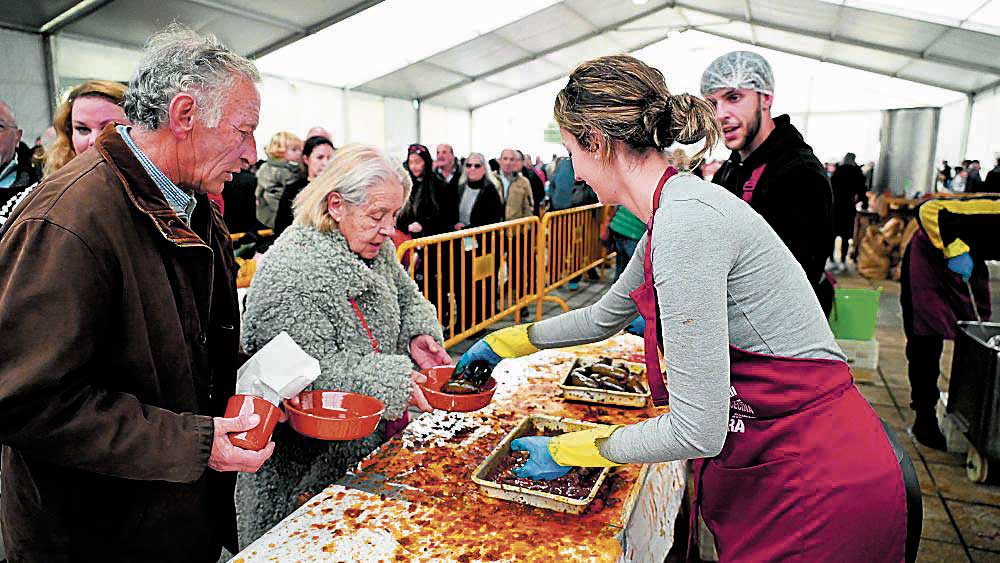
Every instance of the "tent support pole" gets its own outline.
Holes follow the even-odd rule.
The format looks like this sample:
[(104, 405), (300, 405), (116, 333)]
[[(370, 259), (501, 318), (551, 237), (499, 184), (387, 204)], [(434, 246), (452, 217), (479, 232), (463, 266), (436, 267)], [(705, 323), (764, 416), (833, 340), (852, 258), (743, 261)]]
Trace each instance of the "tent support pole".
[(967, 103), (965, 111), (961, 136), (961, 140), (959, 156), (959, 161), (964, 160), (967, 152), (972, 116), (973, 107), (975, 100), (975, 94), (967, 94)]

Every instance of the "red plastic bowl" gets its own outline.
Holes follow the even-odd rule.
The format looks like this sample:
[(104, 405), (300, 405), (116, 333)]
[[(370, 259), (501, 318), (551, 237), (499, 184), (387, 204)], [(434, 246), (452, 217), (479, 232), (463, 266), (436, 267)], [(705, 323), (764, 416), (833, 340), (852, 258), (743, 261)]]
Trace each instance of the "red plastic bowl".
[(384, 404), (375, 398), (355, 393), (335, 391), (307, 391), (300, 394), (300, 408), (295, 408), (287, 399), (284, 404), (291, 427), (302, 435), (323, 440), (352, 440), (362, 438), (369, 435), (375, 431), (384, 411)]
[(256, 451), (263, 449), (270, 440), (273, 431), (281, 416), (280, 408), (264, 399), (254, 396), (240, 394), (232, 396), (228, 401), (224, 417), (229, 418), (255, 413), (260, 416), (260, 423), (253, 429), (238, 433), (229, 434), (230, 441), (235, 447)]
[(454, 412), (469, 412), (481, 409), (488, 405), (491, 401), (496, 388), (496, 381), (492, 376), (488, 379), (481, 392), (472, 394), (453, 394), (441, 392), (440, 388), (449, 381), (456, 366), (438, 366), (422, 370), (421, 373), (427, 376), (427, 382), (419, 384), (429, 404), (436, 409)]

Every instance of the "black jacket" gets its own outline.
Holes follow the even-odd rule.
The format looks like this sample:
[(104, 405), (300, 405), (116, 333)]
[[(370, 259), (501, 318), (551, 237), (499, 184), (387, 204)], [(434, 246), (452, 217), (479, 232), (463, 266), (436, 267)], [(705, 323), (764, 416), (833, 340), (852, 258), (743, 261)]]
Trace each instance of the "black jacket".
[(545, 187), (544, 183), (535, 171), (530, 167), (524, 166), (520, 173), (528, 179), (532, 190), (534, 215), (539, 215), (541, 207), (545, 197)]
[(834, 198), (834, 214), (838, 232), (853, 231), (854, 219), (856, 212), (856, 204), (860, 201), (866, 201), (866, 178), (860, 166), (848, 164), (842, 164), (837, 166), (830, 180), (832, 186)]
[(788, 247), (804, 269), (811, 284), (816, 289), (823, 274), (826, 259), (833, 245), (833, 194), (823, 166), (786, 114), (775, 118), (776, 127), (764, 142), (750, 154), (745, 163), (735, 151), (714, 176), (713, 181), (740, 197), (744, 185), (754, 170), (762, 164), (767, 165), (755, 189), (750, 204), (753, 209), (760, 213)]
[[(448, 184), (441, 179), (428, 167), (428, 173), (421, 178), (414, 180), (410, 198), (401, 210), (397, 220), (397, 229), (418, 238), (451, 232), (457, 222), (457, 204), (454, 194)], [(422, 231), (415, 233), (409, 233), (408, 226), (415, 221), (422, 226)]]
[(462, 173), (458, 165), (457, 160), (455, 163), (455, 168), (450, 180), (446, 179), (441, 169), (435, 169), (435, 173), (442, 182), (448, 185), (452, 192), (457, 192), (461, 183)]
[[(505, 216), (505, 207), (495, 185), (484, 177), (482, 181), (482, 187), (478, 189), (478, 194), (472, 208), (470, 222), (464, 228), (474, 228), (502, 222)], [(459, 206), (466, 189), (470, 189), (467, 183), (458, 186), (457, 199)]]

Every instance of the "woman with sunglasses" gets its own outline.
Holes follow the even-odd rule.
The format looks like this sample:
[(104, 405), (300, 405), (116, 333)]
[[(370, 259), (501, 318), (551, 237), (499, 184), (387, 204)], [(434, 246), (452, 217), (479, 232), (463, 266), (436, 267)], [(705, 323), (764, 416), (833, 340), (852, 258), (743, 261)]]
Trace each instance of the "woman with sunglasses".
[[(456, 230), (476, 228), (504, 221), (505, 209), (498, 190), (487, 171), (487, 161), (481, 153), (471, 153), (466, 160), (464, 177), (459, 185), (457, 194), (458, 206), (458, 222), (455, 226)], [(464, 239), (460, 250), (465, 254), (460, 300), (456, 298), (456, 303), (464, 302), (464, 313), (460, 314), (454, 332), (463, 331), (484, 320), (478, 313), (481, 309), (482, 298), (489, 292), (485, 281), (480, 283), (479, 298), (474, 300), (473, 287), (473, 258), (482, 252), (477, 250), (474, 239)], [(462, 259), (456, 255), (455, 265), (462, 264)]]

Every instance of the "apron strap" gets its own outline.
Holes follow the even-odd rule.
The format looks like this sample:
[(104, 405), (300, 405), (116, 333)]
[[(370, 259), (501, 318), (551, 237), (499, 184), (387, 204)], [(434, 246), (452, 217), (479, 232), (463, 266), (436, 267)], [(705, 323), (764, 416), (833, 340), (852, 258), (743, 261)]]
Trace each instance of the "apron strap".
[(752, 173), (750, 177), (743, 187), (742, 200), (748, 203), (751, 201), (753, 193), (757, 184), (765, 169), (766, 163), (756, 168)]
[[(646, 319), (644, 331), (644, 347), (647, 382), (650, 388), (651, 397), (655, 406), (666, 406), (669, 402), (669, 395), (666, 385), (666, 380), (660, 368), (660, 319), (657, 306), (654, 319)], [(647, 223), (647, 243), (645, 247), (643, 259), (644, 285), (648, 284), (651, 290), (650, 294), (655, 305), (655, 288), (652, 276), (653, 271), (651, 258), (652, 252), (652, 238), (654, 218), (659, 207), (662, 190), (669, 179), (678, 173), (674, 167), (668, 167), (661, 178), (653, 196), (653, 204), (652, 213)]]

